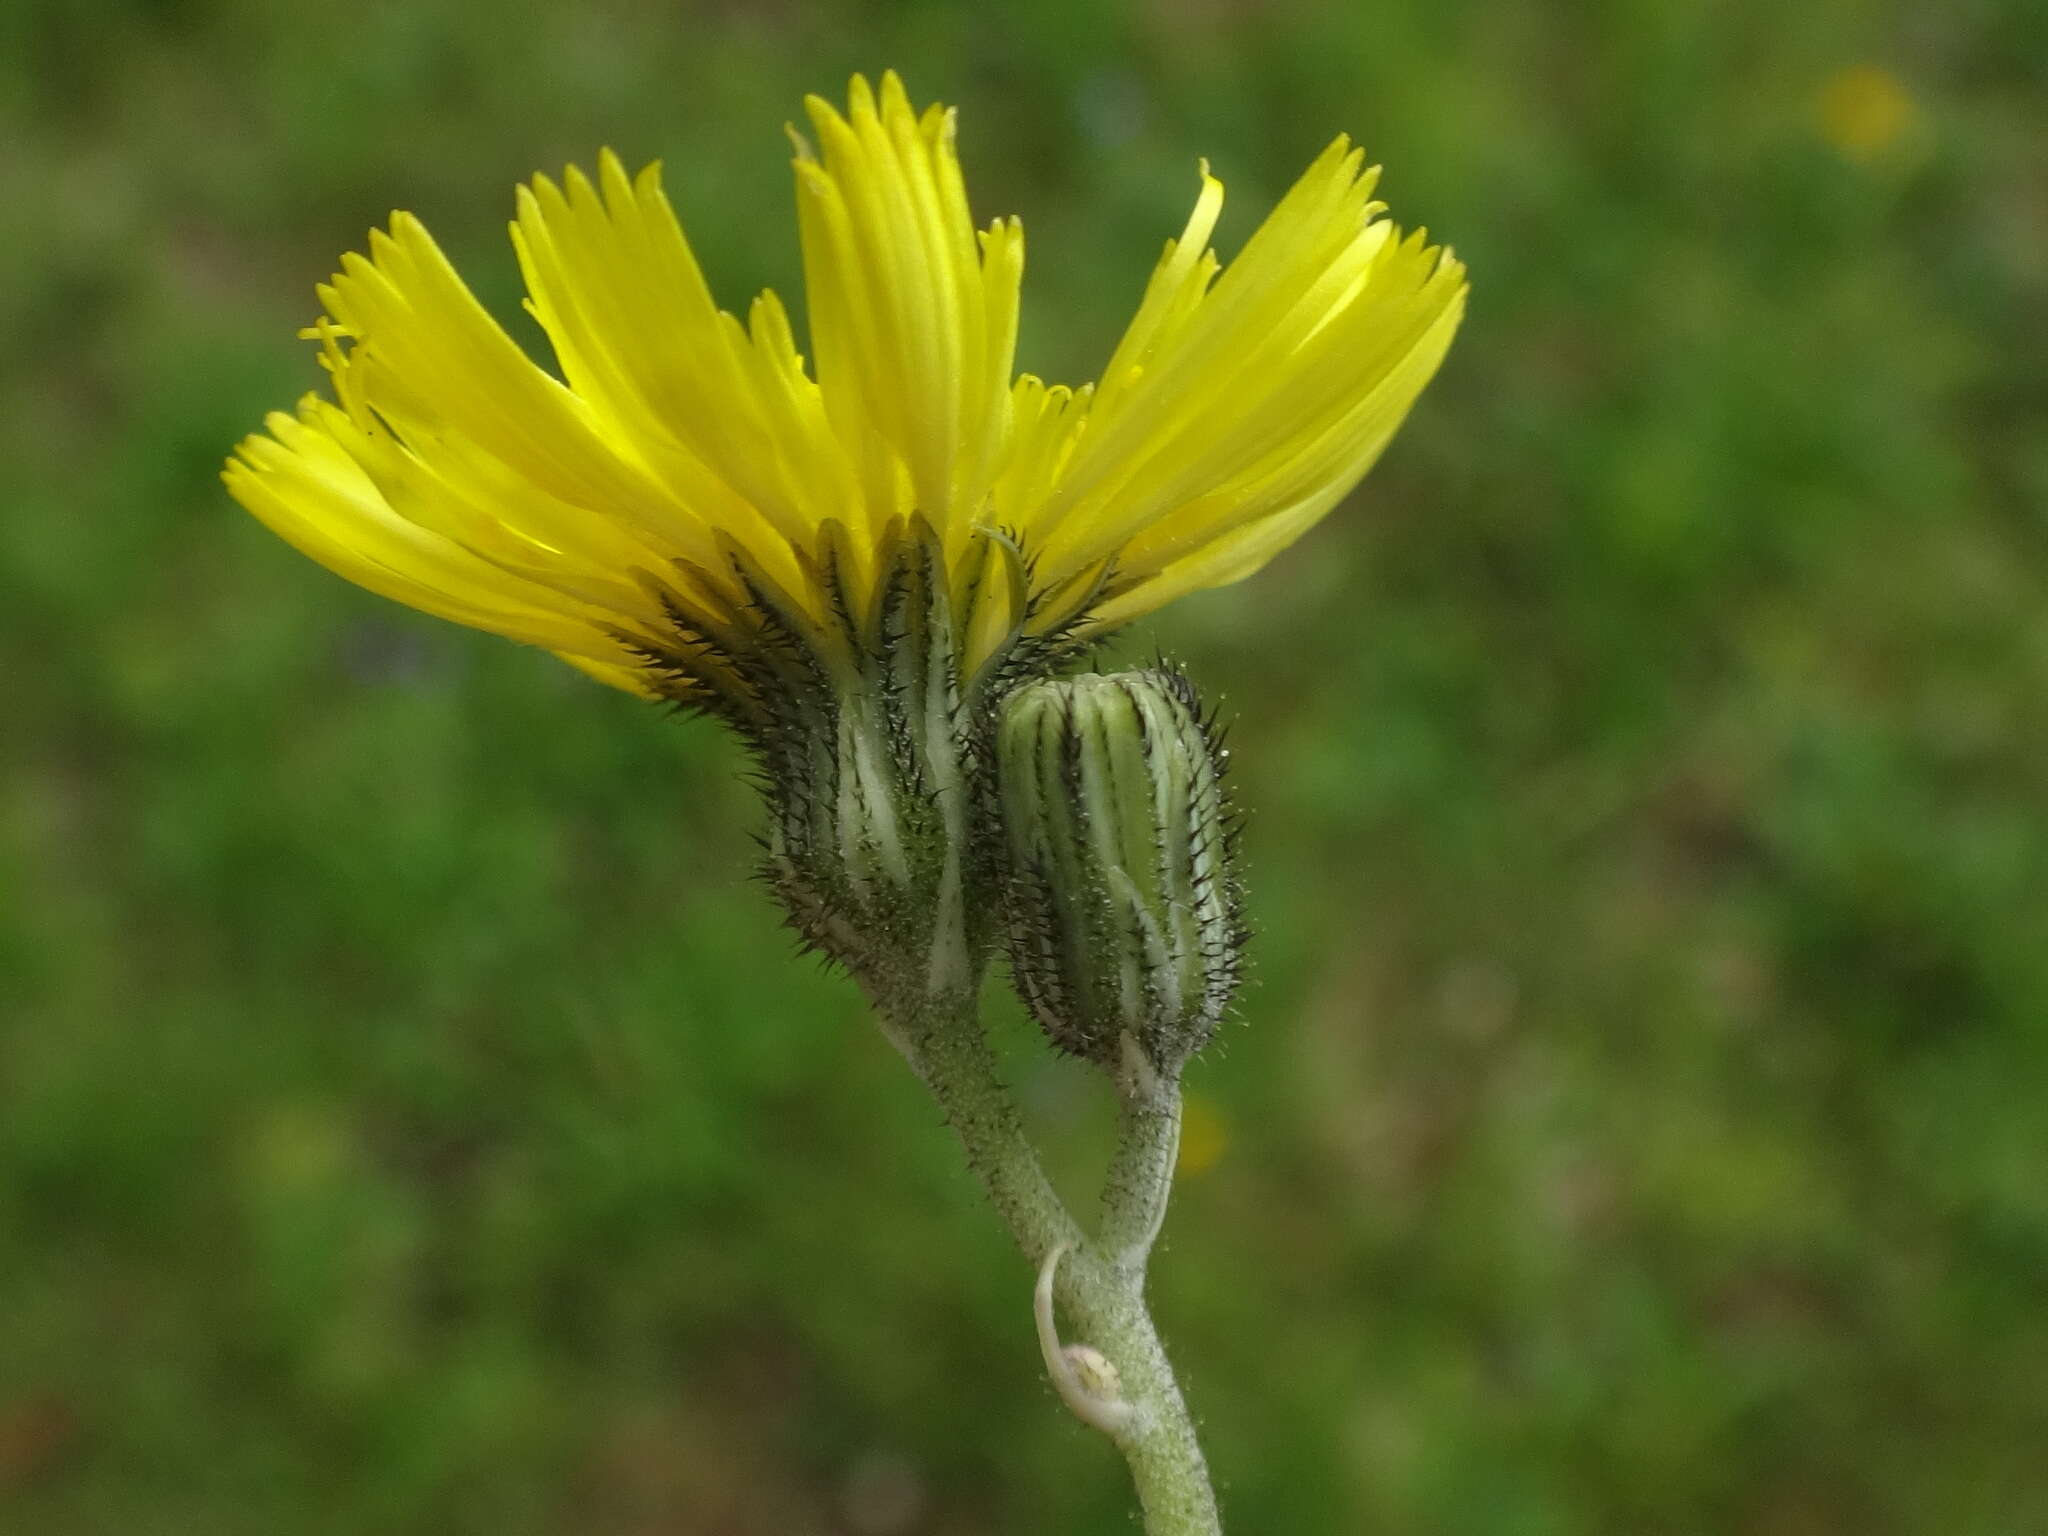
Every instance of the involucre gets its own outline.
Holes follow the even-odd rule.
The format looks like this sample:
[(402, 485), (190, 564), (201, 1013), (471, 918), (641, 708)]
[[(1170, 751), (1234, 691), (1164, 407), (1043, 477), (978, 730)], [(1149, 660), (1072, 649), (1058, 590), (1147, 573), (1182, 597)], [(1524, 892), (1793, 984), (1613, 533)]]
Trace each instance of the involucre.
[(1131, 1035), (1156, 1070), (1173, 1073), (1212, 1036), (1238, 982), (1244, 937), (1221, 752), (1189, 681), (1174, 670), (1152, 669), (1032, 682), (1006, 700), (996, 736), (997, 780), (1003, 826), (1006, 942), (1016, 988), (1056, 1046), (1118, 1071), (1125, 1034)]

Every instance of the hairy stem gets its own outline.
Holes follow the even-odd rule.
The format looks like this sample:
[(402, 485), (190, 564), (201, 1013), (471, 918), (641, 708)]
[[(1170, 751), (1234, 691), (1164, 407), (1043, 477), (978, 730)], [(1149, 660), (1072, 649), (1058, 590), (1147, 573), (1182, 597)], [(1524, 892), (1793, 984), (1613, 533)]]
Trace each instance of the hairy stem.
[(1126, 1090), (1120, 1144), (1105, 1197), (1105, 1247), (1087, 1239), (1052, 1188), (998, 1068), (971, 993), (956, 993), (886, 1010), (917, 1071), (939, 1100), (977, 1175), (1026, 1258), (1039, 1266), (1058, 1248), (1068, 1250), (1054, 1267), (1054, 1293), (1085, 1340), (1117, 1368), (1121, 1403), (1129, 1405), (1107, 1432), (1127, 1459), (1145, 1515), (1147, 1536), (1220, 1536), (1220, 1517), (1195, 1429), (1144, 1298), (1145, 1258), (1163, 1215), (1178, 1130), (1178, 1086), (1153, 1079), (1135, 1096)]
[(1122, 1040), (1123, 1063), (1117, 1075), (1119, 1110), (1116, 1148), (1102, 1192), (1100, 1243), (1103, 1252), (1120, 1267), (1141, 1277), (1166, 1216), (1180, 1143), (1181, 1097), (1178, 1076), (1164, 1077), (1153, 1067), (1134, 1038), (1127, 1033)]

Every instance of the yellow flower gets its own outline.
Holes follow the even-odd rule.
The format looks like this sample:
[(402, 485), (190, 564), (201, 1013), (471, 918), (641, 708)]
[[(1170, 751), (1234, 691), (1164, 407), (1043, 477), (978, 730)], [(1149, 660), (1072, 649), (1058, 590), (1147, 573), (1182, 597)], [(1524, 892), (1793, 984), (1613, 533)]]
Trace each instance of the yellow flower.
[(327, 313), (306, 334), (320, 341), (335, 400), (312, 396), (240, 444), (224, 475), (239, 502), (295, 546), (350, 580), (425, 611), (550, 649), (605, 681), (644, 693), (692, 694), (761, 637), (764, 614), (824, 662), (893, 641), (881, 616), (907, 548), (919, 548), (952, 601), (967, 675), (1021, 635), (1098, 629), (1252, 572), (1325, 514), (1368, 470), (1441, 360), (1462, 315), (1466, 284), (1457, 261), (1383, 220), (1362, 155), (1341, 136), (1316, 160), (1226, 269), (1208, 244), (1224, 195), (1206, 167), (1187, 228), (1168, 245), (1099, 384), (1075, 389), (1012, 375), (1025, 242), (1017, 219), (972, 226), (948, 108), (913, 109), (893, 72), (876, 92), (856, 77), (847, 112), (808, 100), (816, 147), (792, 133), (814, 364), (807, 368), (780, 300), (764, 292), (743, 322), (718, 308), (651, 166), (634, 177), (607, 151), (594, 182), (577, 170), (521, 188), (512, 234), (535, 316), (552, 342), (560, 377), (533, 363), (479, 304), (417, 218), (399, 213), (319, 291)]
[(1181, 1134), (1177, 1154), (1176, 1172), (1179, 1177), (1195, 1177), (1207, 1172), (1219, 1163), (1227, 1151), (1231, 1137), (1229, 1124), (1220, 1107), (1206, 1096), (1189, 1091), (1183, 1100)]
[(1850, 159), (1872, 161), (1896, 145), (1914, 124), (1918, 110), (1912, 95), (1895, 75), (1876, 65), (1860, 64), (1840, 69), (1822, 84), (1815, 102), (1821, 133), (1830, 145)]

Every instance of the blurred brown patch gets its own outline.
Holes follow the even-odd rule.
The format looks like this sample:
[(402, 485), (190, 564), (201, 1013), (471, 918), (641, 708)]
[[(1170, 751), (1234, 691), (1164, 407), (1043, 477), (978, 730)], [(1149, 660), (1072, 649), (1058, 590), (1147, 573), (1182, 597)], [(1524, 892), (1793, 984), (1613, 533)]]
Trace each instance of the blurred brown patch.
[(12, 1491), (51, 1474), (79, 1441), (80, 1425), (76, 1412), (67, 1400), (52, 1390), (29, 1395), (0, 1407), (0, 1492)]

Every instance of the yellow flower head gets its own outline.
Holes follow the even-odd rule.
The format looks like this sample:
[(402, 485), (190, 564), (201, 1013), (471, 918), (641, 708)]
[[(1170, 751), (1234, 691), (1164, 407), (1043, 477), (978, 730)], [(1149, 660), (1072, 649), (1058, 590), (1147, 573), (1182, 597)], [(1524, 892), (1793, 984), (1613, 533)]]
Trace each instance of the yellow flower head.
[(1868, 63), (1844, 67), (1824, 81), (1815, 100), (1822, 135), (1835, 149), (1852, 160), (1872, 162), (1896, 146), (1914, 125), (1919, 110), (1912, 96), (1898, 77), (1882, 67)]
[(718, 308), (651, 165), (634, 177), (607, 151), (594, 181), (577, 170), (521, 188), (511, 231), (535, 316), (553, 344), (559, 375), (534, 364), (480, 305), (418, 220), (400, 212), (319, 291), (327, 313), (314, 326), (335, 399), (312, 396), (239, 445), (224, 478), (243, 506), (307, 554), (358, 584), (428, 612), (550, 649), (603, 680), (643, 693), (690, 698), (726, 687), (746, 648), (792, 638), (827, 670), (902, 640), (886, 617), (909, 550), (952, 609), (964, 678), (1022, 639), (1097, 630), (1253, 571), (1327, 512), (1366, 473), (1441, 360), (1461, 317), (1467, 284), (1455, 259), (1385, 221), (1361, 154), (1340, 136), (1307, 170), (1227, 269), (1208, 245), (1224, 192), (1206, 168), (1188, 226), (1167, 247), (1099, 383), (1075, 389), (1012, 375), (1025, 242), (1015, 218), (974, 229), (956, 155), (952, 110), (915, 111), (893, 72), (875, 90), (856, 77), (846, 111), (809, 99), (814, 143), (792, 134), (813, 356), (807, 367), (780, 300), (764, 292), (742, 320)]

